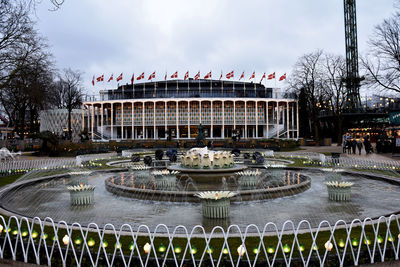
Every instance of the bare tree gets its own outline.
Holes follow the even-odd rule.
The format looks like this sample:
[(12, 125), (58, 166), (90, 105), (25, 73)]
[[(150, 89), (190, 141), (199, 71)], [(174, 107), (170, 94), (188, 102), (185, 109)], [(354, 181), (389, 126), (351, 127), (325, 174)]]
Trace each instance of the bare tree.
[(72, 110), (81, 106), (83, 99), (83, 91), (81, 86), (82, 78), (82, 74), (80, 71), (69, 69), (64, 69), (62, 75), (60, 75), (58, 81), (55, 82), (54, 87), (51, 93), (52, 95), (51, 99), (54, 106), (58, 108), (62, 108), (67, 109), (68, 113), (68, 137), (70, 140), (72, 136), (71, 121), (71, 116)]
[(31, 49), (26, 49), (33, 47), (32, 43), (33, 25), (31, 20), (29, 17), (29, 9), (21, 3), (4, 0), (0, 0), (0, 90), (7, 85), (19, 69), (25, 62), (31, 51)]
[[(30, 54), (24, 61), (24, 64), (18, 67), (18, 68), (3, 88), (0, 97), (0, 103), (6, 113), (19, 136), (22, 138), (27, 129), (31, 132), (35, 132), (39, 129), (38, 116), (40, 110), (46, 107), (46, 102), (49, 90), (49, 86), (52, 82), (53, 71), (52, 66), (51, 55), (45, 51), (46, 45), (42, 43), (40, 38), (35, 35), (32, 35), (34, 47), (35, 52)], [(30, 121), (29, 128), (25, 123), (27, 119)], [(26, 49), (32, 49), (30, 46)]]
[(293, 93), (298, 94), (302, 93), (301, 97), (305, 102), (303, 108), (308, 115), (308, 123), (310, 126), (316, 140), (319, 140), (319, 124), (318, 117), (319, 113), (322, 109), (322, 106), (326, 95), (324, 93), (324, 81), (322, 60), (323, 50), (318, 50), (318, 51), (304, 55), (298, 59), (295, 65), (289, 82)]
[(369, 41), (370, 50), (361, 60), (362, 67), (364, 67), (367, 73), (366, 77), (366, 81), (376, 87), (400, 93), (400, 14), (398, 13), (389, 18), (384, 20), (382, 24), (376, 26), (373, 35)]
[(324, 62), (324, 78), (325, 82), (324, 83), (326, 87), (325, 91), (327, 94), (327, 102), (324, 106), (332, 113), (335, 119), (338, 133), (338, 143), (340, 144), (342, 139), (343, 119), (343, 112), (347, 98), (347, 91), (344, 83), (344, 79), (346, 76), (346, 64), (345, 59), (341, 56), (330, 54), (326, 54)]

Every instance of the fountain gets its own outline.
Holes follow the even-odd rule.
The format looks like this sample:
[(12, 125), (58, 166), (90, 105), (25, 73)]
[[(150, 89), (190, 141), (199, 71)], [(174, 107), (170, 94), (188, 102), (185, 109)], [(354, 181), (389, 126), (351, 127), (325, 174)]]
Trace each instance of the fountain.
[(257, 168), (256, 171), (251, 171), (245, 170), (247, 171), (236, 172), (236, 176), (237, 174), (239, 177), (238, 184), (243, 188), (254, 188), (258, 185), (259, 181), (260, 174), (261, 174)]
[(327, 186), (329, 199), (331, 200), (338, 201), (349, 201), (351, 196), (351, 188), (353, 184), (352, 182), (345, 182), (331, 181), (325, 183)]
[(205, 192), (200, 192), (195, 194), (195, 196), (201, 199), (202, 205), (202, 215), (207, 218), (218, 219), (228, 218), (230, 214), (230, 199), (237, 194), (229, 191), (209, 191)]
[(153, 177), (154, 175), (155, 184), (157, 189), (166, 190), (174, 190), (176, 187), (176, 175), (180, 173), (176, 171), (173, 171), (165, 170), (161, 171), (157, 170), (152, 172)]
[(197, 182), (213, 183), (217, 182), (220, 183), (222, 178), (230, 176), (236, 172), (245, 170), (248, 167), (244, 165), (235, 164), (233, 154), (226, 152), (209, 150), (205, 147), (203, 148), (194, 148), (190, 150), (184, 155), (181, 158), (181, 163), (170, 166), (167, 168), (172, 171), (179, 171), (182, 175), (186, 174)]
[(140, 179), (145, 179), (150, 177), (150, 171), (151, 167), (147, 166), (139, 165), (132, 165), (134, 166), (130, 166), (129, 169), (130, 171), (134, 171), (135, 175), (135, 178)]
[(95, 186), (89, 185), (84, 185), (81, 183), (80, 185), (68, 186), (67, 188), (70, 193), (71, 205), (76, 205), (80, 206), (85, 205), (90, 205), (94, 203), (94, 194)]

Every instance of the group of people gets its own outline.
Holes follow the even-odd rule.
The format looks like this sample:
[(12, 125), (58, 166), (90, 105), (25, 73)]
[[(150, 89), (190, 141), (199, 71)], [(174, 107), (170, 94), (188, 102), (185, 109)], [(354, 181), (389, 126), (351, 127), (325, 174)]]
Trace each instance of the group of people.
[(343, 146), (343, 153), (352, 154), (356, 154), (357, 149), (360, 156), (363, 146), (367, 155), (373, 152), (373, 149), (368, 135), (362, 138), (362, 137), (355, 138), (349, 134), (344, 134), (343, 137), (342, 148)]

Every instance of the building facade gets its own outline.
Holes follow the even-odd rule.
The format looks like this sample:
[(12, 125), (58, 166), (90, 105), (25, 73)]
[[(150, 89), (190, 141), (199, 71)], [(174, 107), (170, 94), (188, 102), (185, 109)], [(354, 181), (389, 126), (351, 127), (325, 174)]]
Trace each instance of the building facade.
[[(40, 125), (40, 132), (49, 131), (61, 137), (66, 135), (68, 131), (68, 113), (67, 109), (54, 109), (50, 110), (44, 110), (40, 111), (39, 115)], [(72, 140), (76, 142), (80, 140), (80, 136), (82, 127), (82, 110), (78, 109), (73, 109), (71, 113), (71, 122)]]
[(222, 138), (230, 138), (235, 133), (240, 133), (241, 139), (264, 138), (298, 138), (298, 102), (293, 99), (282, 99), (277, 89), (268, 88), (261, 84), (244, 82), (212, 80), (188, 80), (162, 81), (120, 86), (114, 90), (104, 90), (100, 92), (100, 100), (84, 101), (82, 109), (82, 130), (87, 130), (93, 140), (158, 139), (167, 139), (168, 137), (180, 139), (188, 139), (197, 137), (198, 124), (202, 124), (206, 137), (215, 139)]

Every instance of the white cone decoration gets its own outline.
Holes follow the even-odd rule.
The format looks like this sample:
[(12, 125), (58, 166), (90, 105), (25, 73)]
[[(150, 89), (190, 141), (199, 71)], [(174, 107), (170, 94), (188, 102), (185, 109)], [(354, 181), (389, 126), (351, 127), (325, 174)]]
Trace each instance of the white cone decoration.
[(353, 184), (352, 182), (344, 182), (330, 181), (332, 182), (328, 182), (324, 183), (327, 185), (329, 199), (331, 200), (338, 201), (349, 201), (351, 197), (351, 188)]
[(208, 218), (219, 219), (228, 218), (230, 214), (230, 199), (237, 194), (229, 191), (208, 191), (206, 192), (200, 192), (195, 194), (195, 196), (200, 198), (202, 202), (202, 213), (204, 217)]
[(94, 203), (94, 194), (95, 186), (90, 185), (86, 185), (80, 184), (82, 185), (70, 186), (66, 188), (70, 191), (71, 203), (73, 205), (90, 205)]

